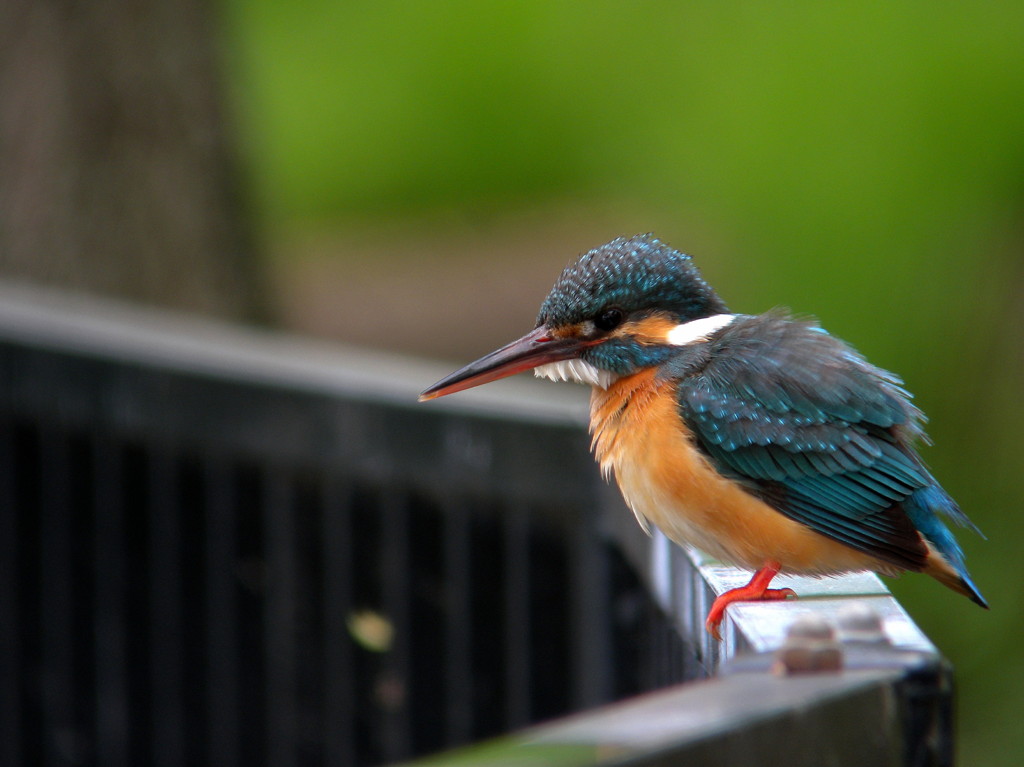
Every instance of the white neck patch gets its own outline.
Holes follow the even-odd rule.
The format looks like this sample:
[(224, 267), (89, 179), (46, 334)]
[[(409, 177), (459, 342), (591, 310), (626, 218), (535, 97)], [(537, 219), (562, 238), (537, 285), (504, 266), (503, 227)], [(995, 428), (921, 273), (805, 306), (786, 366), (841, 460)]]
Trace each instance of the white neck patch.
[(711, 334), (725, 327), (735, 320), (738, 315), (732, 314), (719, 314), (712, 316), (698, 319), (677, 325), (668, 332), (666, 339), (669, 344), (680, 346), (706, 341)]
[(550, 379), (554, 381), (572, 381), (606, 389), (614, 382), (617, 376), (610, 371), (599, 369), (587, 362), (580, 359), (571, 359), (545, 364), (534, 368), (534, 373), (537, 377)]

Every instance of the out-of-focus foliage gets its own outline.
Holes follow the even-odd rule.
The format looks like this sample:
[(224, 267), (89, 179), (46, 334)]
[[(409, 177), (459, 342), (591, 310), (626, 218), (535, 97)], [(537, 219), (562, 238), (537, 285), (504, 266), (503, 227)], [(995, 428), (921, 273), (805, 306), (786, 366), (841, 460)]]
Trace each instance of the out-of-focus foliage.
[[(932, 419), (936, 446), (925, 453), (937, 475), (989, 536), (988, 543), (962, 532), (972, 572), (994, 609), (988, 614), (924, 578), (907, 576), (892, 587), (958, 668), (963, 762), (974, 765), (1016, 765), (1024, 761), (1024, 731), (1017, 722), (1024, 707), (1024, 594), (1024, 468), (1022, 387), (1024, 380), (1024, 5), (1019, 2), (751, 3), (373, 2), (232, 0), (227, 4), (235, 87), (249, 162), (269, 228), (292, 229), (362, 216), (376, 221), (455, 210), (488, 211), (587, 202), (644, 211), (644, 226), (682, 249), (692, 248), (685, 223), (702, 222), (701, 266), (735, 309), (754, 312), (779, 304), (818, 314), (827, 328), (855, 343), (873, 362), (900, 372)], [(613, 215), (607, 229), (578, 244), (580, 251), (618, 233)]]

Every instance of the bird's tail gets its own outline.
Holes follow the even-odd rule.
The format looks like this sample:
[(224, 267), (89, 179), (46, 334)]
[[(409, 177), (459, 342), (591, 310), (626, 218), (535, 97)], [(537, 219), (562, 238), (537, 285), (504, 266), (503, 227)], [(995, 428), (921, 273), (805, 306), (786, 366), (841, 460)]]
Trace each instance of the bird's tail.
[(987, 610), (988, 604), (974, 583), (966, 567), (963, 552), (957, 541), (937, 514), (941, 514), (963, 526), (968, 527), (981, 534), (951, 498), (936, 482), (916, 491), (903, 503), (906, 512), (928, 543), (929, 555), (923, 571), (954, 591), (962, 594)]

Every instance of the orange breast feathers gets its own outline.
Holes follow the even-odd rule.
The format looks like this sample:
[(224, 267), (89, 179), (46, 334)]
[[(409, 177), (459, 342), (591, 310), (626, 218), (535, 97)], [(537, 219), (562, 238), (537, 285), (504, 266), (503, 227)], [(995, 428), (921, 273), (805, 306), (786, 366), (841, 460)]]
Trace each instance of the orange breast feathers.
[(624, 498), (645, 529), (649, 520), (674, 542), (692, 545), (725, 563), (752, 569), (760, 568), (767, 561), (777, 561), (785, 572), (827, 575), (863, 569), (892, 574), (896, 568), (832, 540), (781, 514), (743, 489), (739, 484), (720, 475), (694, 444), (694, 439), (678, 414), (673, 382), (659, 379), (653, 369), (617, 380), (606, 390), (594, 388), (591, 403), (591, 426), (594, 453), (606, 477), (613, 472)]

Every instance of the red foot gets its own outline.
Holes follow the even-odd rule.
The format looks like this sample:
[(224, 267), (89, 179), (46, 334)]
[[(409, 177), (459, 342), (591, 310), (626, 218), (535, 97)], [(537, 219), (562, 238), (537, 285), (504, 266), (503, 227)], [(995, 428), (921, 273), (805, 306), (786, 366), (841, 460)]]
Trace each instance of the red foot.
[(726, 608), (734, 602), (743, 601), (762, 601), (779, 600), (798, 596), (791, 588), (771, 589), (767, 588), (774, 577), (779, 573), (780, 567), (779, 563), (768, 561), (761, 569), (754, 573), (749, 583), (745, 586), (729, 590), (721, 595), (715, 600), (707, 617), (705, 625), (707, 630), (715, 640), (721, 641), (719, 627), (725, 615)]

